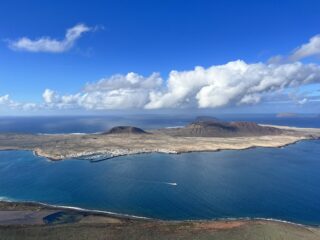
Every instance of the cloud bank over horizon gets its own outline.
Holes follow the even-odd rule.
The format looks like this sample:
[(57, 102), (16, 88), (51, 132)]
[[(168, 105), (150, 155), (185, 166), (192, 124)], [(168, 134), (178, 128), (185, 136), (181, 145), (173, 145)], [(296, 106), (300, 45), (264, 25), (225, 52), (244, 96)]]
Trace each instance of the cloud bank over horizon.
[[(0, 96), (0, 105), (20, 109), (75, 109), (98, 110), (121, 109), (153, 109), (188, 108), (222, 108), (232, 106), (251, 105), (260, 103), (275, 96), (279, 96), (288, 101), (302, 105), (312, 101), (319, 101), (320, 95), (309, 99), (306, 95), (292, 97), (287, 89), (296, 89), (313, 84), (320, 83), (320, 64), (300, 62), (305, 58), (320, 55), (320, 35), (316, 35), (307, 42), (295, 49), (289, 56), (285, 57), (286, 61), (275, 61), (252, 63), (247, 63), (242, 60), (231, 61), (222, 65), (216, 65), (206, 68), (198, 66), (188, 71), (171, 71), (167, 79), (163, 79), (158, 72), (146, 77), (132, 72), (125, 75), (118, 74), (110, 77), (101, 79), (95, 82), (87, 83), (80, 92), (67, 95), (62, 95), (51, 89), (45, 89), (42, 96), (44, 101), (38, 104), (32, 103), (19, 103), (10, 99), (9, 95)], [(90, 31), (89, 27), (77, 25), (75, 28), (69, 29), (64, 40), (56, 44), (55, 40), (47, 39), (49, 44), (53, 44), (55, 51), (60, 51), (71, 46), (76, 39), (80, 37), (83, 32)], [(38, 40), (29, 45), (29, 50), (41, 45)], [(48, 50), (47, 43), (38, 49)]]

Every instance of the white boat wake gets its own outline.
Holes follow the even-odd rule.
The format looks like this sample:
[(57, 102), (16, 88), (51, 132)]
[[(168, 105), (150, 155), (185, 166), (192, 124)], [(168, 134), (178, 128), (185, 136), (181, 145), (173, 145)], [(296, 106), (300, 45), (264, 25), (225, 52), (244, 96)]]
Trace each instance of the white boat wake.
[(174, 182), (170, 183), (171, 182), (166, 182), (165, 184), (173, 186), (177, 186), (178, 184)]
[(144, 180), (143, 182), (155, 184), (163, 184), (172, 186), (176, 186), (179, 185), (175, 182), (169, 182), (155, 181), (150, 181)]

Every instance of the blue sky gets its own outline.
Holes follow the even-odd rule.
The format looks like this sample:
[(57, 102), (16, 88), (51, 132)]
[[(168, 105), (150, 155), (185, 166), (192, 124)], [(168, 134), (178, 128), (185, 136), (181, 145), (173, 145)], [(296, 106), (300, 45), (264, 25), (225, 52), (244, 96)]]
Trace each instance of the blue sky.
[[(20, 113), (31, 114), (62, 113), (66, 111), (81, 113), (99, 112), (103, 113), (113, 110), (128, 110), (160, 111), (164, 109), (204, 109), (212, 111), (241, 112), (276, 112), (281, 111), (304, 112), (319, 112), (320, 86), (319, 71), (320, 39), (316, 37), (320, 32), (320, 2), (315, 0), (251, 1), (206, 1), (202, 0), (116, 1), (5, 1), (0, 1), (0, 107), (0, 113), (4, 115)], [(75, 40), (66, 41), (65, 35), (68, 29), (78, 31)], [(196, 71), (195, 66), (202, 66)], [(278, 79), (273, 84), (271, 79)]]

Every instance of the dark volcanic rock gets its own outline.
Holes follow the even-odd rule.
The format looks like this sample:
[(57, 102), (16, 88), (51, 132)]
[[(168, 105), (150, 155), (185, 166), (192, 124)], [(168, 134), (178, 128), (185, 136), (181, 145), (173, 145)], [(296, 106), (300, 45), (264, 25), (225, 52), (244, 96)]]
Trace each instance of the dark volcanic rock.
[(259, 124), (252, 122), (231, 122), (230, 125), (234, 126), (240, 134), (244, 135), (244, 136), (248, 135), (249, 136), (270, 135), (275, 135), (282, 134), (283, 132), (283, 130), (273, 127), (257, 125)]
[(227, 122), (219, 120), (215, 118), (207, 117), (200, 117), (185, 127), (181, 128), (161, 130), (169, 135), (173, 136), (188, 137), (231, 137), (252, 136), (271, 135), (275, 135), (283, 133), (283, 130), (273, 127), (261, 126), (253, 122)]
[(194, 121), (181, 130), (182, 135), (189, 136), (204, 137), (221, 136), (221, 137), (225, 136), (229, 136), (236, 133), (237, 129), (236, 128), (227, 122), (224, 122), (214, 118), (208, 118), (200, 117), (202, 118), (198, 118)]
[(143, 129), (135, 127), (129, 126), (117, 126), (112, 128), (107, 132), (104, 134), (148, 134)]

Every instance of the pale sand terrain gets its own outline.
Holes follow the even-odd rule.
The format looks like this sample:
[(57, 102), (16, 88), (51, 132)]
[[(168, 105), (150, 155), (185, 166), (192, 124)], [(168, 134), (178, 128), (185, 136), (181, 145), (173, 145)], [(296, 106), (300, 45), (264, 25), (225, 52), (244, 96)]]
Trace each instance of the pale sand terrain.
[(312, 128), (297, 128), (273, 126), (285, 130), (283, 134), (276, 135), (239, 137), (177, 137), (170, 136), (158, 130), (151, 131), (150, 134), (85, 134), (81, 135), (69, 134), (38, 135), (28, 134), (0, 134), (0, 150), (32, 150), (38, 155), (54, 160), (59, 160), (77, 157), (88, 156), (98, 154), (106, 155), (106, 157), (113, 157), (131, 154), (158, 152), (161, 153), (179, 153), (201, 151), (215, 151), (227, 149), (239, 150), (254, 147), (281, 147), (301, 140), (310, 139), (315, 139), (320, 137), (320, 129)]

